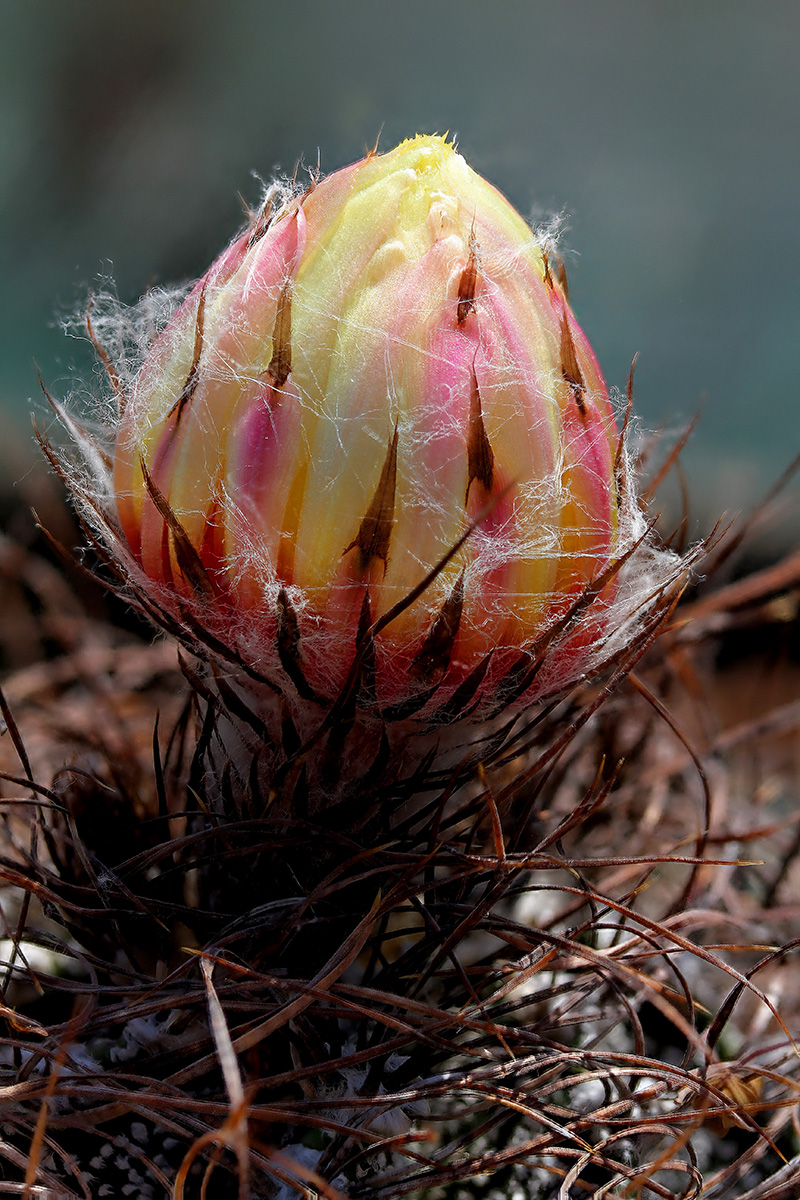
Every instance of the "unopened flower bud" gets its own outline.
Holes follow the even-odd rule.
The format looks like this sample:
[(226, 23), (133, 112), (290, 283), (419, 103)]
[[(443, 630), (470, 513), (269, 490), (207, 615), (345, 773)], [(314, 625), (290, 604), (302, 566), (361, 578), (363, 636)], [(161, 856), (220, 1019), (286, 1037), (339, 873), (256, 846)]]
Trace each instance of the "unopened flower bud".
[(613, 560), (622, 553), (615, 468), (618, 435), (603, 378), (540, 240), (504, 198), (475, 172), (443, 137), (415, 137), (385, 155), (372, 154), (259, 215), (199, 281), (152, 346), (128, 396), (116, 442), (113, 477), (119, 521), (131, 554), (157, 590), (160, 605), (201, 622), (256, 671), (312, 704), (335, 700), (352, 675), (354, 656), (371, 657), (371, 681), (359, 699), (385, 715), (435, 722), (494, 712), (498, 703), (521, 704), (572, 681), (595, 661), (612, 617)]

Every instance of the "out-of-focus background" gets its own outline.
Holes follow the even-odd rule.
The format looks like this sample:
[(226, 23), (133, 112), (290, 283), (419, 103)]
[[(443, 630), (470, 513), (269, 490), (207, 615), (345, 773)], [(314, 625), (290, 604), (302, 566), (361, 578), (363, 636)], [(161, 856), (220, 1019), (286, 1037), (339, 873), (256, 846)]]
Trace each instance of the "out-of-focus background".
[(384, 150), (414, 131), (451, 132), (470, 163), (531, 217), (566, 215), (564, 250), (574, 306), (612, 385), (624, 389), (631, 358), (638, 350), (637, 409), (645, 426), (674, 428), (702, 407), (701, 422), (685, 458), (694, 505), (705, 516), (742, 507), (800, 451), (797, 378), (800, 353), (800, 153), (800, 11), (795, 0), (457, 0), (226, 0), (30, 0), (2, 6), (0, 93), (0, 416), (0, 472), (6, 483), (23, 487), (34, 455), (29, 414), (32, 407), (48, 422), (33, 363), (57, 395), (70, 389), (69, 370), (90, 371), (85, 348), (59, 331), (56, 317), (79, 307), (96, 275), (113, 273), (121, 298), (132, 301), (149, 285), (197, 276), (242, 222), (240, 198), (255, 202), (260, 186), (251, 173), (293, 172), (298, 159), (330, 171), (360, 156), (379, 137)]

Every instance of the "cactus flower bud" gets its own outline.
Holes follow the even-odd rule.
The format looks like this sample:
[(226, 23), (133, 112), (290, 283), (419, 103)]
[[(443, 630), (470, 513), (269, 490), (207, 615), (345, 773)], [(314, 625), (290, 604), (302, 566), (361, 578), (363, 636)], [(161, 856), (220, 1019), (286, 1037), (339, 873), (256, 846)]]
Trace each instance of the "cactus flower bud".
[[(209, 779), (233, 763), (244, 794), (254, 778), (273, 795), (277, 771), (285, 783), (294, 767), (316, 808), (382, 764), (382, 780), (407, 772), (434, 736), (458, 755), (465, 739), (476, 743), (491, 734), (494, 719), (559, 692), (616, 655), (682, 573), (676, 558), (645, 544), (642, 518), (600, 368), (569, 307), (564, 281), (552, 273), (545, 245), (494, 188), (476, 174), (444, 138), (420, 136), (403, 143), (385, 156), (374, 153), (302, 191), (280, 184), (269, 189), (259, 213), (161, 324), (147, 335), (157, 298), (147, 297), (132, 319), (104, 319), (102, 345), (92, 316), (86, 321), (118, 400), (111, 454), (61, 414), (81, 442), (96, 482), (71, 478), (76, 494), (141, 606), (207, 665), (192, 677), (202, 693), (213, 698), (220, 760), (209, 761)], [(142, 348), (135, 373), (129, 373), (131, 344)], [(467, 721), (483, 729), (476, 742)]]
[(114, 482), (119, 521), (131, 552), (168, 607), (205, 611), (204, 622), (233, 640), (239, 654), (271, 679), (283, 675), (306, 697), (333, 700), (347, 681), (360, 628), (374, 627), (374, 704), (395, 715), (447, 713), (454, 696), (480, 715), (505, 691), (508, 701), (524, 701), (573, 679), (592, 661), (607, 624), (613, 582), (608, 582), (543, 665), (536, 650), (619, 552), (618, 499), (614, 475), (617, 435), (605, 383), (540, 242), (513, 208), (443, 138), (418, 136), (384, 155), (372, 154), (286, 201), (274, 216), (265, 210), (210, 268), (154, 342), (130, 392), (116, 440)]

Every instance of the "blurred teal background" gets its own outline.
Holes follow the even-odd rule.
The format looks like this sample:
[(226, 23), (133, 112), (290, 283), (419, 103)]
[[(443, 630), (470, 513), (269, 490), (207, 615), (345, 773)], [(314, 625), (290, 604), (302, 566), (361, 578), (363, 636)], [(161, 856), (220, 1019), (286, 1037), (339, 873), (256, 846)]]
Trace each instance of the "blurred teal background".
[(64, 394), (72, 367), (88, 374), (89, 359), (80, 343), (66, 339), (53, 318), (78, 306), (95, 276), (112, 271), (122, 299), (133, 300), (150, 284), (198, 275), (241, 223), (240, 194), (254, 202), (260, 189), (250, 173), (292, 172), (299, 156), (330, 171), (358, 157), (380, 137), (384, 150), (413, 132), (452, 132), (468, 160), (528, 215), (568, 214), (564, 246), (573, 304), (612, 385), (624, 388), (632, 355), (638, 351), (637, 409), (645, 425), (675, 428), (702, 404), (701, 424), (686, 457), (695, 504), (707, 512), (738, 509), (800, 449), (797, 378), (800, 347), (800, 5), (793, 0), (551, 0), (284, 0), (31, 0), (3, 4), (0, 85), (0, 402), (4, 477), (14, 483), (34, 455), (28, 415), (33, 406), (49, 422), (36, 380), (34, 358), (52, 392)]

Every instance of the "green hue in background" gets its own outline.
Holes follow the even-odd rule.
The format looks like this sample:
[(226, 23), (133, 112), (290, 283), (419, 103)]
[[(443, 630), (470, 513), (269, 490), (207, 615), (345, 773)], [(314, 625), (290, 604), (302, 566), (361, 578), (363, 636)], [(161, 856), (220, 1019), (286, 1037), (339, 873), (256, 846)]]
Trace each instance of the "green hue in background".
[(569, 213), (565, 250), (574, 306), (612, 385), (624, 388), (631, 357), (638, 350), (637, 408), (646, 424), (674, 427), (705, 399), (702, 421), (688, 456), (692, 493), (711, 510), (736, 508), (800, 448), (797, 383), (800, 348), (800, 151), (800, 9), (795, 2), (728, 0), (456, 0), (285, 0), (281, 3), (246, 0), (29, 0), (2, 4), (0, 95), (0, 384), (7, 480), (22, 472), (31, 444), (26, 425), (31, 402), (42, 412), (33, 359), (54, 393), (64, 392), (71, 363), (89, 373), (87, 354), (53, 327), (54, 315), (75, 309), (96, 275), (112, 272), (122, 298), (132, 300), (151, 283), (180, 280), (201, 272), (242, 220), (237, 191), (254, 202), (260, 189), (249, 173), (293, 172), (298, 156), (329, 171), (359, 156), (380, 137), (384, 150), (414, 131), (451, 131), (470, 163), (530, 215)]

